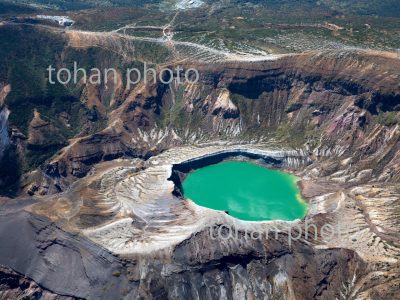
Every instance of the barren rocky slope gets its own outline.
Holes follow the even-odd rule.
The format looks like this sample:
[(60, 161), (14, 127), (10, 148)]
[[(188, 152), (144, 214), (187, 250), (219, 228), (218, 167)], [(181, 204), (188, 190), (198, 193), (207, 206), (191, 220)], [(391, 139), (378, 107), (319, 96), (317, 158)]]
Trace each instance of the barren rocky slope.
[[(7, 145), (16, 152), (22, 165), (31, 159), (42, 162), (27, 168), (16, 189), (19, 198), (0, 198), (0, 238), (0, 264), (7, 268), (1, 274), (0, 297), (31, 295), (33, 289), (46, 297), (117, 298), (235, 299), (268, 297), (272, 299), (394, 299), (400, 284), (399, 252), (400, 174), (399, 128), (400, 92), (400, 60), (396, 54), (366, 51), (326, 51), (290, 55), (255, 62), (226, 60), (218, 64), (209, 64), (188, 59), (179, 62), (184, 66), (198, 68), (201, 80), (195, 84), (140, 84), (127, 91), (123, 72), (119, 72), (116, 84), (93, 86), (80, 83), (76, 94), (61, 98), (68, 90), (54, 91), (45, 98), (25, 97), (11, 93), (15, 79), (2, 75), (1, 95), (10, 93), (4, 101), (0, 122), (2, 135), (7, 131)], [(311, 205), (306, 219), (293, 222), (242, 222), (222, 213), (200, 207), (176, 194), (173, 166), (185, 165), (193, 168), (200, 158), (206, 161), (222, 155), (227, 157), (239, 154), (270, 167), (282, 169), (300, 176), (303, 193)], [(48, 60), (56, 66), (69, 66), (73, 57), (89, 60), (93, 39), (80, 44), (75, 32), (61, 35), (56, 57)], [(329, 240), (319, 235), (315, 238), (303, 236), (289, 244), (284, 228), (304, 229), (308, 222), (321, 226), (327, 223), (346, 230)], [(128, 63), (107, 48), (95, 54), (102, 67), (120, 67)], [(217, 230), (224, 225), (234, 226), (240, 232), (237, 239), (210, 238), (209, 229)], [(248, 234), (255, 231), (265, 233), (274, 226), (283, 230), (278, 237), (270, 236), (248, 241)], [(17, 101), (27, 101), (28, 112), (22, 116), (27, 120), (18, 123), (11, 117), (22, 110)], [(31, 289), (24, 291), (15, 288), (16, 279), (29, 282)], [(5, 149), (2, 164), (8, 163), (9, 152)], [(129, 63), (141, 63), (139, 57)], [(178, 64), (171, 59), (170, 66)]]

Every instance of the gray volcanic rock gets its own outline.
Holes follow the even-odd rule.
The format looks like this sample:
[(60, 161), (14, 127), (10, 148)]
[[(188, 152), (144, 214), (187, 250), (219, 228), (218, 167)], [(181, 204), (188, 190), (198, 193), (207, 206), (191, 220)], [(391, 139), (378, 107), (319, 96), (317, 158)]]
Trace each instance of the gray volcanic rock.
[[(241, 299), (246, 298), (263, 299), (267, 296), (272, 299), (344, 299), (353, 298), (370, 299), (374, 294), (387, 295), (394, 292), (400, 271), (397, 265), (398, 249), (397, 222), (393, 221), (397, 217), (398, 193), (394, 187), (377, 182), (375, 187), (368, 186), (356, 187), (333, 184), (341, 173), (322, 177), (317, 171), (323, 162), (313, 161), (307, 151), (288, 149), (273, 150), (275, 145), (215, 145), (172, 148), (145, 161), (120, 159), (98, 164), (91, 174), (74, 183), (67, 192), (36, 199), (0, 199), (0, 239), (7, 242), (0, 245), (0, 264), (22, 274), (44, 289), (59, 295), (92, 299), (163, 299), (167, 298), (186, 299)], [(310, 206), (306, 219), (297, 221), (245, 222), (233, 218), (224, 213), (197, 206), (189, 200), (176, 197), (173, 193), (175, 188), (171, 178), (174, 169), (183, 172), (236, 155), (238, 159), (252, 159), (261, 164), (284, 168), (307, 178), (302, 184), (304, 193), (309, 196)], [(321, 227), (325, 224), (346, 229), (340, 236), (327, 239), (319, 233), (289, 241), (287, 226), (297, 231), (306, 227), (306, 221)], [(234, 227), (237, 232), (234, 238), (225, 236), (226, 226)], [(279, 234), (269, 233), (272, 228), (279, 228)], [(262, 235), (255, 239), (250, 237), (256, 231)], [(225, 234), (219, 236), (215, 234), (219, 230)]]
[[(279, 239), (265, 239), (246, 245), (243, 239), (238, 243), (212, 239), (207, 230), (200, 232), (176, 246), (170, 257), (155, 253), (150, 256), (130, 257), (117, 257), (99, 246), (78, 235), (68, 233), (49, 220), (27, 212), (20, 209), (33, 202), (31, 200), (20, 204), (6, 202), (2, 207), (0, 213), (0, 238), (3, 242), (0, 247), (0, 264), (7, 267), (2, 269), (0, 282), (8, 288), (0, 294), (14, 299), (23, 293), (30, 298), (36, 295), (45, 299), (67, 299), (71, 298), (100, 299), (167, 299), (222, 299), (238, 299), (249, 298), (262, 299), (268, 296), (274, 299), (332, 299), (340, 295), (340, 289), (343, 282), (351, 282), (354, 274), (362, 269), (363, 264), (359, 257), (352, 251), (340, 249), (315, 250), (302, 242), (296, 242), (290, 248), (284, 235)], [(24, 286), (21, 282), (29, 283), (31, 292), (21, 290)], [(7, 268), (11, 268), (24, 276), (19, 275)], [(21, 288), (16, 288), (16, 281)]]
[[(13, 298), (32, 295), (37, 291), (66, 297), (92, 299), (281, 299), (372, 299), (395, 298), (400, 283), (399, 192), (400, 169), (399, 80), (400, 59), (393, 52), (353, 51), (312, 52), (274, 57), (260, 61), (224, 59), (218, 65), (185, 60), (185, 67), (196, 67), (201, 75), (198, 83), (140, 84), (125, 91), (123, 80), (107, 91), (107, 86), (82, 86), (81, 96), (79, 112), (59, 110), (63, 120), (40, 117), (33, 106), (28, 109), (27, 142), (15, 143), (22, 163), (25, 155), (47, 154), (49, 145), (62, 145), (68, 139), (68, 145), (56, 153), (35, 171), (27, 173), (16, 185), (37, 198), (0, 199), (0, 262), (5, 289), (1, 296)], [(229, 156), (246, 157), (268, 167), (281, 168), (300, 177), (304, 195), (309, 202), (309, 210), (305, 220), (260, 222), (243, 222), (220, 212), (200, 207), (176, 194), (180, 174)], [(102, 44), (119, 45), (117, 36), (71, 30), (61, 34), (57, 65), (62, 65)], [(287, 234), (248, 241), (247, 232), (266, 232), (273, 227), (293, 226), (303, 229), (309, 220), (321, 227), (328, 223), (345, 229), (342, 235), (327, 239), (320, 234), (314, 239), (303, 238), (289, 243)], [(211, 238), (209, 228), (222, 228), (222, 224), (236, 227), (239, 233), (236, 239)], [(69, 120), (82, 120), (82, 127), (67, 135)], [(119, 61), (105, 49), (99, 59), (118, 65)], [(15, 140), (23, 140), (17, 124), (12, 124)], [(31, 289), (15, 288), (17, 279), (20, 284), (29, 283)], [(1, 130), (3, 137), (6, 132), (4, 124)], [(7, 114), (2, 114), (3, 125)], [(173, 179), (175, 166), (178, 174)]]
[[(273, 299), (334, 299), (340, 297), (341, 285), (345, 282), (350, 282), (352, 276), (363, 268), (363, 263), (355, 253), (349, 250), (339, 249), (316, 250), (301, 242), (296, 242), (290, 247), (287, 242), (287, 237), (283, 234), (277, 240), (273, 236), (267, 239), (262, 239), (254, 241), (248, 236), (246, 241), (245, 232), (238, 232), (239, 239), (225, 240), (220, 240), (216, 243), (211, 241), (209, 232), (202, 232), (185, 241), (175, 249), (175, 259), (183, 265), (198, 269), (204, 272), (203, 278), (206, 285), (215, 285), (211, 299), (222, 299), (225, 295), (229, 295), (234, 299), (262, 299), (266, 297)], [(220, 228), (214, 227), (215, 232)], [(191, 298), (196, 298), (194, 293)]]
[(33, 280), (39, 285), (59, 295), (83, 298), (94, 298), (113, 299), (126, 282), (112, 275), (121, 265), (117, 258), (98, 246), (84, 239), (61, 230), (58, 226), (42, 217), (36, 216), (24, 211), (18, 211), (4, 215), (4, 210), (11, 209), (6, 206), (1, 209), (0, 224), (0, 234), (2, 242), (0, 246), (0, 265), (6, 266)]
[(32, 299), (55, 300), (67, 300), (78, 299), (74, 297), (63, 296), (53, 293), (39, 286), (33, 281), (25, 276), (24, 276), (13, 271), (12, 269), (0, 266), (0, 299)]

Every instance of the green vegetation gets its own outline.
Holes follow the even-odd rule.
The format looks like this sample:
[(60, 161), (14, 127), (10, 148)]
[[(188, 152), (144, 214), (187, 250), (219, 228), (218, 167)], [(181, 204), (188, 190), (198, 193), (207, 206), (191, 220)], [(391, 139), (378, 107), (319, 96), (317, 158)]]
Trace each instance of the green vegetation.
[(120, 277), (121, 273), (120, 271), (115, 271), (111, 274), (115, 277)]
[[(136, 6), (140, 6), (144, 4), (142, 0), (71, 0), (55, 0), (51, 1), (45, 0), (5, 0), (4, 3), (28, 5), (32, 7), (42, 9), (65, 10), (79, 10), (100, 7), (119, 7)], [(146, 0), (146, 4), (150, 4), (159, 2), (156, 0)]]
[(379, 1), (363, 0), (352, 1), (348, 0), (324, 0), (320, 1), (332, 9), (342, 12), (342, 13), (362, 15), (374, 15), (390, 17), (400, 17), (400, 2), (397, 0), (383, 0)]
[(389, 111), (391, 112), (380, 112), (376, 117), (376, 122), (381, 125), (389, 127), (395, 125), (399, 123), (399, 119), (398, 112), (394, 111)]
[(179, 89), (174, 92), (174, 97), (173, 97), (175, 102), (169, 107), (164, 108), (162, 112), (163, 115), (162, 120), (163, 118), (162, 126), (166, 127), (170, 125), (173, 125), (179, 128), (180, 127), (185, 126), (185, 122), (184, 117), (185, 115), (182, 110), (183, 110), (184, 102), (184, 92), (185, 88), (184, 86), (180, 86), (177, 88)]
[(302, 107), (302, 103), (294, 103), (290, 105), (285, 111), (286, 113), (290, 113), (298, 110)]
[[(175, 40), (194, 42), (222, 50), (256, 52), (261, 50), (266, 52), (277, 53), (297, 52), (306, 50), (327, 49), (349, 47), (359, 47), (389, 50), (400, 49), (400, 2), (394, 0), (378, 1), (367, 1), (307, 0), (294, 1), (290, 0), (277, 1), (273, 0), (252, 0), (247, 2), (237, 1), (222, 2), (217, 5), (209, 0), (208, 4), (196, 10), (180, 11), (174, 22)], [(130, 1), (126, 0), (114, 1), (109, 0), (99, 1), (67, 1), (61, 0), (49, 2), (44, 0), (25, 0), (22, 3), (37, 7), (68, 10), (67, 14), (75, 21), (74, 27), (82, 30), (99, 31), (110, 31), (131, 24), (138, 26), (163, 26), (171, 21), (176, 13), (173, 9), (175, 1)], [(156, 38), (161, 37), (161, 32), (149, 30), (126, 30), (127, 35)], [(342, 29), (335, 30), (325, 24), (337, 25)], [(80, 10), (87, 7), (96, 8), (91, 10)]]
[(49, 107), (55, 98), (67, 97), (69, 95), (61, 85), (51, 86), (47, 84), (46, 73), (46, 68), (53, 63), (55, 53), (64, 46), (64, 42), (57, 36), (46, 33), (37, 32), (34, 28), (28, 27), (6, 27), (0, 28), (0, 39), (4, 42), (0, 48), (0, 63), (2, 67), (0, 70), (0, 82), (7, 82), (11, 84), (12, 90), (6, 100), (9, 107), (13, 113), (10, 116), (10, 122), (16, 125), (26, 133), (27, 127), (29, 122), (32, 117), (33, 107), (38, 106)]
[(16, 14), (27, 13), (31, 13), (35, 12), (35, 9), (26, 5), (23, 5), (5, 2), (0, 2), (0, 15), (5, 14)]
[(16, 152), (16, 146), (10, 146), (4, 151), (3, 156), (0, 160), (0, 194), (12, 197), (17, 193), (20, 184), (21, 168)]
[[(48, 83), (48, 74), (46, 70), (49, 65), (55, 65), (65, 46), (65, 41), (61, 35), (29, 26), (6, 26), (0, 28), (0, 38), (3, 42), (0, 52), (0, 63), (2, 67), (0, 71), (0, 82), (11, 83), (11, 91), (6, 100), (6, 104), (11, 112), (9, 118), (10, 126), (16, 126), (26, 137), (28, 133), (28, 128), (33, 116), (34, 108), (40, 113), (42, 119), (49, 122), (55, 129), (56, 134), (49, 132), (45, 143), (39, 147), (29, 147), (25, 155), (25, 161), (19, 166), (23, 172), (36, 168), (60, 149), (67, 144), (67, 140), (79, 133), (84, 125), (90, 122), (92, 112), (80, 101), (82, 89), (75, 86), (65, 86), (57, 83), (53, 85)], [(105, 61), (104, 49), (94, 49), (90, 51), (64, 51), (64, 63), (72, 69), (72, 61), (77, 60), (84, 67), (99, 65), (98, 60)], [(93, 132), (100, 130), (105, 126), (104, 118), (100, 115), (91, 128)], [(68, 116), (68, 124), (62, 119), (62, 115)]]
[[(217, 1), (205, 0), (209, 4), (216, 4), (220, 7), (225, 7), (232, 8), (236, 7), (247, 8), (265, 8), (273, 10), (282, 10), (291, 11), (300, 9), (313, 10), (318, 9), (331, 10), (337, 13), (360, 15), (374, 15), (390, 17), (400, 17), (400, 3), (396, 0), (360, 0), (356, 1), (344, 0), (251, 0), (244, 2), (239, 0), (223, 1)], [(56, 0), (52, 1), (44, 0), (4, 0), (0, 2), (8, 7), (24, 9), (23, 6), (28, 6), (39, 9), (68, 10), (79, 10), (92, 8), (117, 7), (141, 7), (149, 5), (158, 5), (163, 9), (171, 9), (177, 1), (165, 0), (71, 0)]]
[[(348, 47), (360, 47), (390, 50), (399, 49), (400, 31), (400, 18), (345, 14), (333, 10), (325, 5), (313, 5), (303, 6), (296, 1), (290, 10), (286, 6), (256, 5), (239, 4), (225, 7), (209, 12), (207, 8), (189, 12), (181, 12), (175, 20), (175, 26), (176, 32), (174, 38), (178, 40), (199, 43), (223, 50), (250, 51), (262, 50), (274, 53), (297, 52), (306, 50), (333, 49)], [(337, 30), (333, 29), (335, 25), (339, 26)], [(191, 21), (196, 18), (196, 22)]]
[[(359, 0), (355, 1), (347, 0), (250, 0), (249, 2), (258, 5), (275, 9), (285, 9), (289, 10), (301, 7), (309, 9), (314, 9), (317, 7), (327, 8), (331, 10), (345, 14), (362, 15), (375, 15), (393, 17), (400, 17), (400, 4), (398, 0)], [(237, 0), (235, 3), (239, 4), (242, 2)]]

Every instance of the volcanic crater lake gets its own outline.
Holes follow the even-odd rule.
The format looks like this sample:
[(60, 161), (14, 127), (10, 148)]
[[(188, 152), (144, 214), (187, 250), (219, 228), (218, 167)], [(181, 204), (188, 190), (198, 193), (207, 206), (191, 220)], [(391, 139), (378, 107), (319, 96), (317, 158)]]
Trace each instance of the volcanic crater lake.
[(252, 163), (240, 161), (226, 161), (221, 163), (207, 166), (196, 170), (188, 175), (183, 182), (183, 188), (184, 196), (192, 200), (197, 204), (201, 206), (217, 210), (226, 211), (232, 216), (242, 220), (254, 221), (273, 220), (286, 220), (290, 221), (304, 217), (307, 213), (308, 205), (302, 200), (299, 187), (297, 185), (298, 178), (292, 175), (279, 171), (269, 169)]

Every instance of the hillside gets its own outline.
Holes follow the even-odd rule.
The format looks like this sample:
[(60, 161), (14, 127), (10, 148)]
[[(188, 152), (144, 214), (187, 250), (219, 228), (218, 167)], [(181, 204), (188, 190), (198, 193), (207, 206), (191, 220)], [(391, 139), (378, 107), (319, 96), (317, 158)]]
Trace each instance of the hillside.
[[(362, 2), (349, 6), (349, 2), (325, 1), (316, 6), (314, 1), (251, 1), (239, 6), (237, 1), (209, 2), (195, 8), (171, 9), (175, 2), (151, 3), (147, 6), (112, 1), (25, 1), (6, 5), (0, 20), (0, 208), (0, 240), (8, 242), (0, 247), (0, 299), (91, 299), (395, 299), (399, 289), (400, 225), (400, 91), (399, 18), (391, 18), (385, 2)], [(232, 217), (229, 212), (202, 207), (184, 196), (182, 181), (193, 170), (226, 160), (241, 160), (295, 175), (299, 180), (296, 186), (309, 207), (305, 218), (290, 221), (247, 222)], [(86, 81), (79, 75), (76, 82), (50, 84), (48, 69), (51, 64), (55, 69), (81, 67), (91, 74), (94, 68), (116, 70), (98, 83)], [(130, 83), (126, 71), (132, 67), (144, 72), (145, 64), (155, 69), (155, 81)], [(51, 15), (68, 15), (74, 22), (71, 27), (35, 16), (44, 12)], [(177, 68), (198, 70), (197, 82), (189, 81)], [(232, 239), (214, 235), (233, 227), (238, 234)], [(328, 237), (317, 230), (328, 224), (339, 231)], [(310, 235), (303, 234), (311, 223), (316, 226)], [(173, 73), (160, 75), (163, 68), (170, 68)]]

